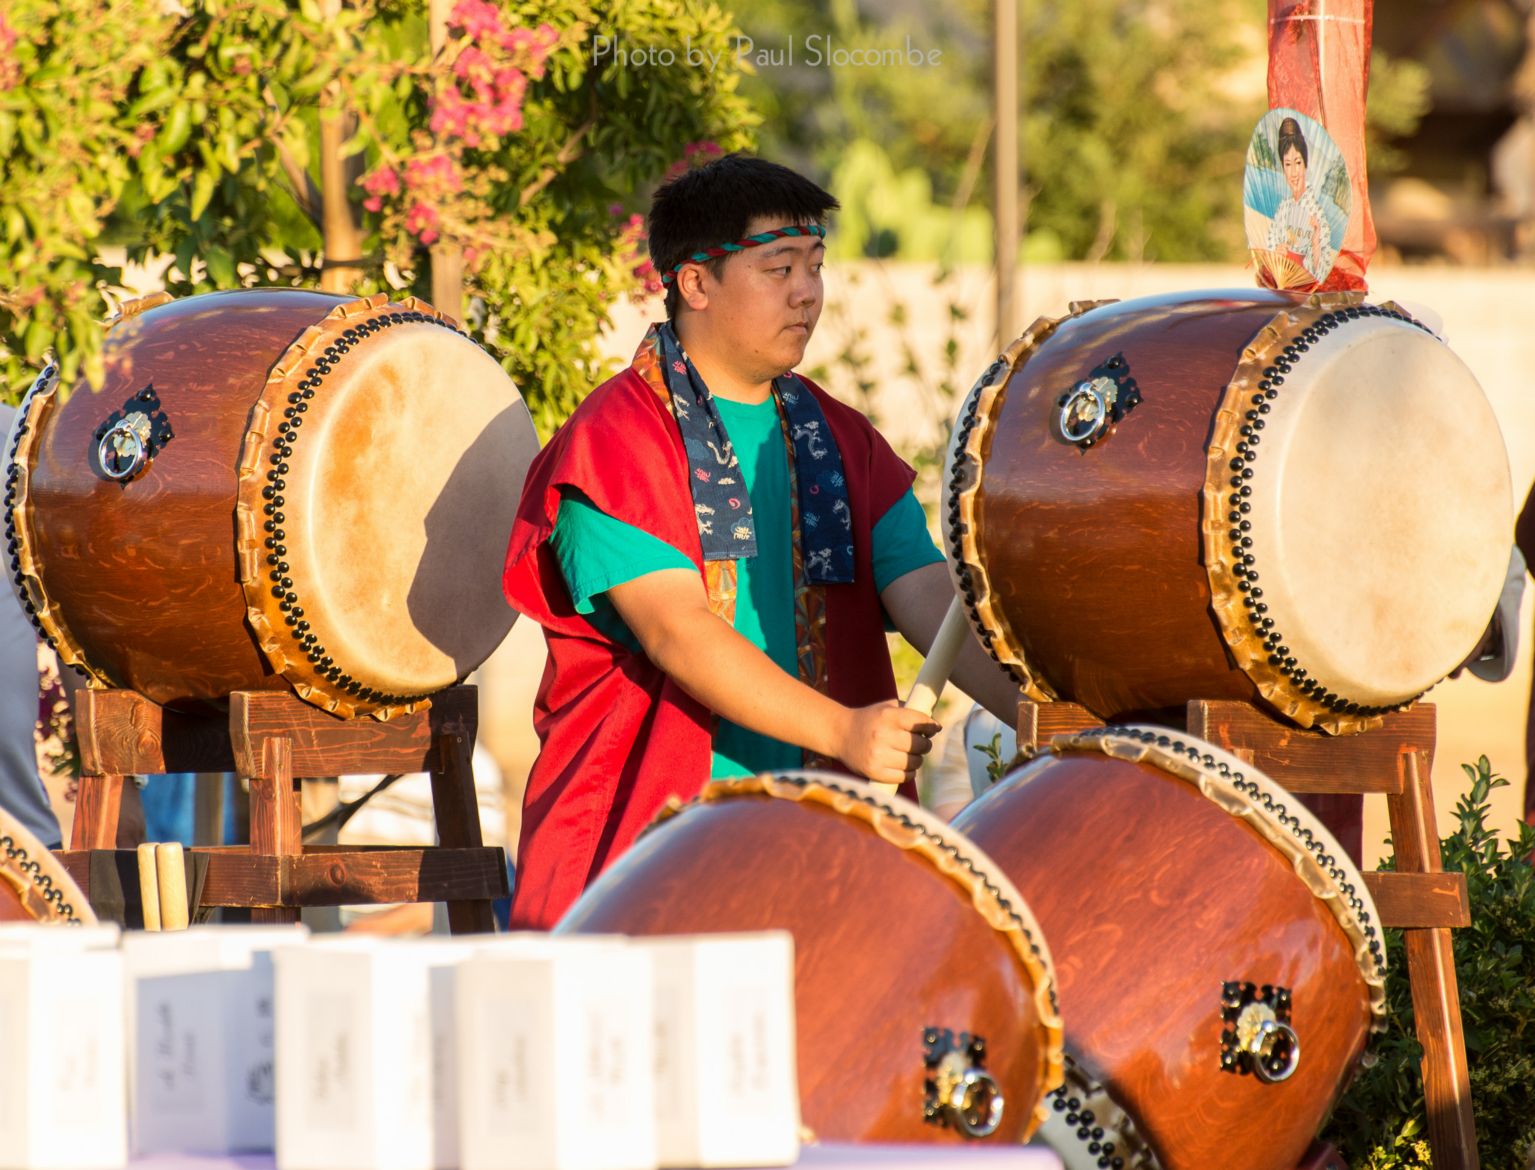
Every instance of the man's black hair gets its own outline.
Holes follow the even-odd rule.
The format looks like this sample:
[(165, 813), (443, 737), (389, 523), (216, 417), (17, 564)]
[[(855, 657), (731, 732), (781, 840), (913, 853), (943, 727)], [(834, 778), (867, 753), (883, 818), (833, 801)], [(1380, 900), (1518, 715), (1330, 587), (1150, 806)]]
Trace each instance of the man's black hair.
[[(837, 201), (817, 184), (782, 165), (738, 153), (725, 156), (702, 167), (682, 173), (658, 189), (653, 198), (648, 222), (648, 247), (652, 264), (663, 275), (694, 253), (745, 237), (748, 224), (758, 217), (784, 219), (795, 225), (822, 224), (827, 213), (840, 207)], [(674, 319), (681, 304), (675, 281), (667, 286), (665, 305), (668, 319)], [(711, 272), (720, 279), (726, 256), (708, 262)]]

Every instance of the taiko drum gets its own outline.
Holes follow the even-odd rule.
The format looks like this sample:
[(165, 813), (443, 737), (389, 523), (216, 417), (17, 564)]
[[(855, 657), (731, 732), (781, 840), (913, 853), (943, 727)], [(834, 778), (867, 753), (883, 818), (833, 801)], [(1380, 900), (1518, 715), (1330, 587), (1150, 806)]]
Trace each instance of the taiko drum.
[(0, 807), (0, 923), (75, 924), (93, 925), (97, 921), (85, 895), (50, 851), (12, 815)]
[(1464, 661), (1478, 643), (1496, 607), (1511, 548), (1512, 500), (1507, 459), (1496, 417), (1475, 378), (1443, 341), (1395, 305), (1254, 291), (1189, 293), (1130, 301), (1073, 305), (1067, 317), (1037, 321), (983, 377), (961, 409), (946, 466), (946, 544), (977, 635), (1034, 699), (1073, 699), (1106, 720), (1174, 709), (1195, 698), (1259, 702), (1299, 725), (1346, 733), (1373, 725), (1384, 712), (1409, 703)]
[(499, 365), (441, 314), (419, 302), (348, 298), (295, 289), (260, 289), (171, 300), (162, 294), (127, 306), (105, 338), (105, 385), (62, 398), (55, 370), (44, 371), (23, 403), (10, 439), (6, 508), (10, 573), (42, 636), (96, 685), (131, 688), (162, 704), (207, 703), (240, 689), (291, 688), (302, 698), (339, 716), (390, 715), (461, 679), (496, 648), (516, 617), (499, 593), (500, 570), (522, 481), (538, 443), (528, 410)]
[(1361, 1060), (1370, 1033), (1384, 1026), (1385, 957), (1377, 913), (1361, 876), (1330, 835), (1293, 796), (1248, 764), (1197, 738), (1159, 727), (1110, 727), (1054, 740), (1052, 747), (965, 809), (953, 822), (1013, 880), (1051, 941), (1066, 1032), (1066, 1080), (1040, 1133), (1072, 1170), (1294, 1170)]
[(787, 930), (794, 939), (798, 1077), (803, 1122), (823, 1141), (1015, 1142), (1027, 1137), (1044, 1117), (1043, 1095), (1060, 1082), (1060, 1023), (1055, 1011), (1050, 954), (1022, 899), (1005, 876), (970, 843), (912, 803), (846, 777), (799, 773), (712, 783), (695, 802), (672, 809), (584, 894), (557, 928), (565, 932), (647, 935)]

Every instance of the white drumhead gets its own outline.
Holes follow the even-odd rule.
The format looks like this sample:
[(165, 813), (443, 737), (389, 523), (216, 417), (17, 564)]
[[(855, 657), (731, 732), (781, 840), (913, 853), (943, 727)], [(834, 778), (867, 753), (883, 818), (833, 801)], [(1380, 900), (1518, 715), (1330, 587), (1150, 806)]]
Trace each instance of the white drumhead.
[(1511, 546), (1513, 519), (1510, 473), (1501, 433), (1489, 402), (1469, 370), (1444, 343), (1408, 322), (1376, 315), (1342, 322), (1297, 357), (1264, 421), (1258, 453), (1252, 460), (1251, 554), (1273, 625), (1294, 658), (1326, 689), (1364, 705), (1387, 706), (1407, 701), (1437, 683), (1466, 658), (1482, 636), (1500, 595)]
[(401, 322), (367, 337), (338, 362), (304, 416), (302, 438), (294, 444), (285, 498), (287, 549), (292, 578), (313, 633), (350, 678), (388, 694), (418, 695), (452, 684), (480, 664), (501, 642), (517, 616), (501, 595), (502, 568), (521, 486), (539, 443), (527, 408), (507, 374), (475, 343), (437, 324)]

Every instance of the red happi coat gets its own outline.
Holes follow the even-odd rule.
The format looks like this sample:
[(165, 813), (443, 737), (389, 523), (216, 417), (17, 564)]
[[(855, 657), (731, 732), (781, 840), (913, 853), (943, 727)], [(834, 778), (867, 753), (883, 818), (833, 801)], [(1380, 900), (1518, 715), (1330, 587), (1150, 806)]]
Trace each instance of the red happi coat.
[[(525, 793), (511, 920), (514, 928), (546, 929), (554, 925), (590, 882), (631, 844), (669, 798), (696, 796), (710, 775), (714, 716), (649, 661), (603, 635), (573, 605), (549, 541), (563, 488), (579, 489), (601, 511), (680, 549), (705, 573), (683, 442), (667, 401), (633, 366), (597, 388), (551, 439), (529, 470), (510, 542), (502, 584), (511, 606), (543, 626), (550, 656), (535, 701), (534, 726), (542, 744)], [(863, 416), (805, 380), (822, 407), (842, 455), (853, 519), (855, 582), (818, 588), (824, 595), (824, 659), (827, 694), (849, 707), (894, 699), (895, 688), (871, 561), (872, 525), (910, 488), (915, 476)]]

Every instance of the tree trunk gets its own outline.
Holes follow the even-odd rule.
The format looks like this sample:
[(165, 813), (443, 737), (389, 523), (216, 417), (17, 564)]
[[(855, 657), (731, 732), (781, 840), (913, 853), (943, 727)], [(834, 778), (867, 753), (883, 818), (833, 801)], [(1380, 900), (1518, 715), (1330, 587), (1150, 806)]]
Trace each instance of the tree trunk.
[[(461, 322), (463, 316), (464, 289), (462, 248), (455, 242), (441, 239), (429, 248), (431, 279), (431, 302), (434, 308)], [(443, 50), (447, 41), (447, 21), (453, 5), (452, 0), (430, 0), (429, 22), (431, 51), (435, 59)]]
[[(352, 291), (363, 272), (355, 262), (360, 259), (360, 235), (349, 200), (350, 188), (356, 182), (361, 155), (345, 160), (341, 154), (342, 146), (355, 130), (355, 118), (341, 108), (340, 84), (332, 81), (323, 94), (320, 121), (320, 158), (324, 263), (321, 275), (322, 291), (345, 294)], [(324, 13), (328, 19), (339, 14), (343, 0), (324, 0)]]

